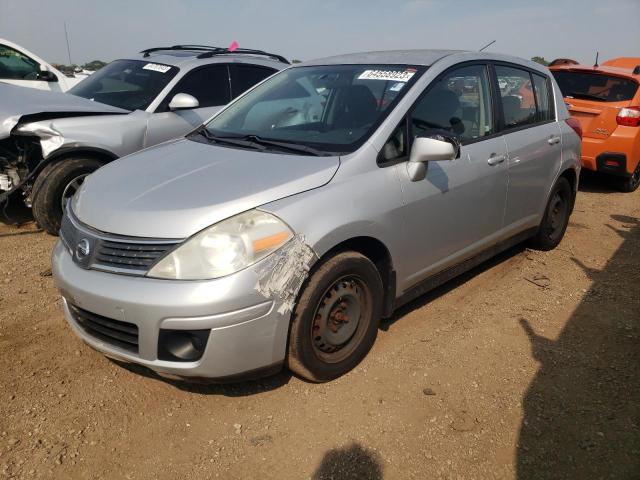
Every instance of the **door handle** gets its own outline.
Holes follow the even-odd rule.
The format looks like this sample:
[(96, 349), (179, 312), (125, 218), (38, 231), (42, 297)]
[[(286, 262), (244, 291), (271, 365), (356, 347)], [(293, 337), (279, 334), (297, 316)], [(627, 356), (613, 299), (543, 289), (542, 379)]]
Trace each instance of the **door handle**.
[(551, 136), (548, 140), (549, 145), (552, 145), (556, 144), (560, 142), (560, 137), (558, 136)]
[(487, 161), (488, 165), (494, 166), (499, 164), (505, 161), (506, 157), (504, 154), (499, 155), (493, 154), (492, 154)]

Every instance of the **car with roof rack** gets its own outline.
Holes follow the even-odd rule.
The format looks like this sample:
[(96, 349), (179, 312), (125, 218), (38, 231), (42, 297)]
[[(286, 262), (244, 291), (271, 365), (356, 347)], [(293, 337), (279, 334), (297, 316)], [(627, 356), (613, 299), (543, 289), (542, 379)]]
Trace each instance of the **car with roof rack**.
[(582, 164), (584, 168), (614, 178), (622, 192), (632, 192), (640, 188), (640, 57), (622, 57), (609, 60), (599, 65), (581, 65), (576, 62), (559, 64), (549, 67), (563, 94), (570, 113), (580, 124), (582, 131)]
[(32, 210), (36, 222), (49, 233), (57, 234), (66, 200), (74, 193), (87, 176), (102, 166), (118, 158), (186, 134), (199, 126), (229, 102), (274, 73), (290, 65), (283, 56), (258, 50), (240, 48), (230, 49), (198, 45), (176, 45), (143, 50), (139, 55), (113, 61), (65, 93), (47, 92), (0, 84), (0, 204), (11, 195), (22, 195), (24, 201)]
[[(574, 203), (580, 171), (580, 139), (549, 70), (537, 63), (500, 54), (434, 50), (355, 53), (298, 64), (279, 72), (228, 105), (203, 126), (185, 137), (140, 152), (108, 165), (89, 177), (67, 206), (59, 239), (52, 256), (52, 273), (63, 298), (64, 314), (73, 331), (93, 348), (121, 361), (140, 364), (168, 376), (225, 380), (266, 374), (286, 367), (309, 381), (328, 381), (353, 369), (372, 347), (382, 318), (391, 316), (399, 306), (523, 240), (544, 251), (556, 247), (564, 235)], [(532, 103), (499, 88), (501, 80), (531, 85)]]

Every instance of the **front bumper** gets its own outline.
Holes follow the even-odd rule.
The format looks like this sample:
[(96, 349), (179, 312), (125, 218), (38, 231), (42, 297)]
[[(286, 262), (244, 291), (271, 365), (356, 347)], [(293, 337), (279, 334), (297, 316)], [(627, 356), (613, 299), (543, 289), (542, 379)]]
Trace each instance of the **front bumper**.
[[(223, 380), (242, 376), (247, 373), (265, 370), (272, 371), (285, 360), (290, 313), (278, 313), (278, 301), (267, 298), (256, 290), (256, 270), (249, 268), (230, 276), (208, 281), (177, 281), (128, 276), (83, 269), (74, 263), (67, 249), (58, 240), (52, 255), (52, 269), (55, 282), (63, 297), (65, 318), (76, 334), (92, 347), (113, 358), (142, 365), (163, 374), (181, 377), (197, 377)], [(133, 353), (87, 333), (74, 318), (69, 308), (70, 304), (97, 315), (136, 325), (138, 329), (138, 353)], [(190, 362), (158, 360), (158, 339), (160, 329), (185, 330), (211, 330), (203, 355), (199, 360)]]

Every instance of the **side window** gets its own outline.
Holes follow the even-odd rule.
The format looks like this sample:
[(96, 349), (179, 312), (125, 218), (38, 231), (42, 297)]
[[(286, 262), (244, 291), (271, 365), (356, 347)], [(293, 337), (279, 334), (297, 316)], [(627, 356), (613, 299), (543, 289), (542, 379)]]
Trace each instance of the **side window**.
[(493, 123), (493, 115), (488, 74), (486, 65), (472, 65), (451, 70), (433, 84), (429, 85), (427, 92), (415, 105), (411, 114), (409, 125), (411, 138), (430, 133), (429, 130), (443, 130), (457, 135), (463, 144), (494, 133)]
[(554, 119), (555, 115), (553, 105), (553, 98), (551, 94), (550, 82), (547, 78), (533, 73), (533, 82), (537, 105), (537, 121), (549, 121)]
[(240, 64), (236, 65), (230, 65), (229, 68), (232, 92), (232, 98), (235, 98), (266, 78), (276, 72), (276, 70), (270, 68), (251, 65), (245, 65)]
[(408, 155), (411, 141), (416, 137), (444, 130), (459, 137), (462, 145), (494, 133), (494, 126), (489, 77), (486, 65), (472, 65), (451, 70), (438, 80), (428, 86), (425, 94), (417, 101), (409, 115), (408, 127), (409, 131), (408, 139), (404, 120), (384, 146), (382, 154), (383, 161), (389, 161)]
[(226, 65), (212, 65), (196, 69), (188, 73), (181, 79), (165, 100), (167, 106), (172, 97), (178, 93), (185, 93), (191, 95), (197, 99), (201, 108), (224, 105), (230, 101), (230, 91), (228, 75), (228, 70)]
[(39, 72), (38, 63), (34, 60), (11, 48), (5, 45), (0, 45), (0, 79), (27, 80), (37, 80)]
[(536, 123), (537, 119), (536, 105), (531, 81), (531, 77), (528, 71), (516, 68), (497, 65), (496, 70), (498, 85), (500, 91), (505, 127), (507, 129), (516, 128)]

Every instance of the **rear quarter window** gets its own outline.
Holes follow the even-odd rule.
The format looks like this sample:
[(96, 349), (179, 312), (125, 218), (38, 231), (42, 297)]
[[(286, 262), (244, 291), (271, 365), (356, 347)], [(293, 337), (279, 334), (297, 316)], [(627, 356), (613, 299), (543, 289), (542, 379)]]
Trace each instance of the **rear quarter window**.
[(552, 71), (553, 74), (564, 97), (606, 102), (615, 102), (628, 101), (633, 99), (638, 89), (638, 84), (632, 79), (598, 73), (571, 71)]

